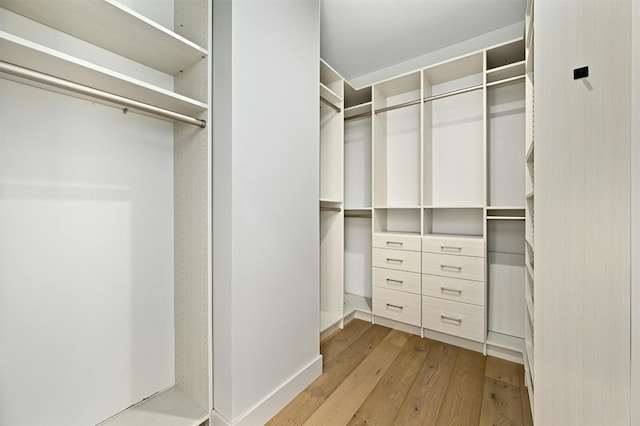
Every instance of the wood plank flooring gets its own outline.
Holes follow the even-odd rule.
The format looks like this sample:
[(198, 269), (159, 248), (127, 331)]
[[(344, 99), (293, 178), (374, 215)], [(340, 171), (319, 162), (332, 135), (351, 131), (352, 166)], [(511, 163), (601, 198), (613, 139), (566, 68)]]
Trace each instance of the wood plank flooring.
[(524, 387), (524, 371), (520, 365), (428, 339), (354, 319), (342, 330), (322, 342), (321, 350), (324, 360), (323, 374), (268, 422), (270, 426), (293, 425), (314, 425), (331, 426), (354, 425), (448, 425), (473, 426), (514, 425), (533, 426), (527, 393)]

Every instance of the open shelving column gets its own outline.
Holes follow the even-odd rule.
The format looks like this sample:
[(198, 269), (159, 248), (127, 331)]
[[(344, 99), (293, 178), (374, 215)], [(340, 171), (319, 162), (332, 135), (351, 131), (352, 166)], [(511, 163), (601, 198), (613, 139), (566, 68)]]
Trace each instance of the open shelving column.
[(487, 147), (486, 151), (487, 169), (486, 231), (487, 241), (487, 353), (522, 363), (524, 346), (524, 313), (525, 237), (525, 199), (524, 194), (525, 178), (521, 160), (525, 153), (521, 142), (524, 137), (525, 123), (524, 40), (520, 39), (487, 49), (486, 55), (487, 117)]
[(345, 228), (344, 267), (344, 309), (343, 314), (345, 321), (355, 318), (371, 321), (372, 304), (371, 297), (371, 249), (372, 197), (371, 180), (372, 130), (372, 95), (370, 86), (356, 90), (345, 80), (344, 89), (345, 108), (344, 113), (344, 224)]
[[(11, 33), (0, 31), (0, 62), (127, 98), (131, 100), (210, 122), (210, 61), (208, 52), (211, 36), (210, 2), (176, 0), (174, 5), (176, 33), (113, 0), (74, 2), (53, 0), (34, 2), (0, 0), (1, 8), (88, 43), (93, 48), (100, 48), (169, 76), (173, 81), (173, 91), (119, 70), (107, 68), (83, 57), (77, 57)], [(175, 385), (151, 396), (100, 424), (118, 426), (148, 424), (174, 426), (194, 426), (207, 422), (212, 409), (211, 344), (211, 277), (210, 240), (211, 206), (209, 185), (211, 178), (210, 155), (211, 131), (176, 122), (173, 128), (174, 150), (174, 265)], [(34, 83), (16, 75), (2, 74), (2, 77), (86, 99), (86, 95), (80, 95)], [(113, 106), (112, 102), (89, 98), (94, 101)]]
[(344, 154), (344, 141), (343, 120), (344, 115), (343, 78), (321, 59), (320, 64), (320, 186), (319, 190), (320, 226), (320, 334), (327, 334), (337, 327), (342, 327), (343, 314), (344, 238), (343, 186)]

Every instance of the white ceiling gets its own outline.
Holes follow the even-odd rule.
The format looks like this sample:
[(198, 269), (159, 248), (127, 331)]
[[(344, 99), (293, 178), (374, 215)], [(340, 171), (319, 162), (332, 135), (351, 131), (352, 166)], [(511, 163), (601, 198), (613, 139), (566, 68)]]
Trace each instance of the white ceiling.
[(348, 80), (365, 75), (390, 66), (522, 21), (525, 14), (526, 0), (321, 0), (321, 57)]

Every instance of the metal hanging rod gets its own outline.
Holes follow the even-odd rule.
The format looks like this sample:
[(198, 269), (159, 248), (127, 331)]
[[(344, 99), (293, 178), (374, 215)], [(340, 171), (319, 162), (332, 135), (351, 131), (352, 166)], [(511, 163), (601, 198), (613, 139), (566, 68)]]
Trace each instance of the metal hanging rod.
[(473, 86), (444, 93), (424, 98), (422, 102), (429, 102), (435, 100), (444, 98), (477, 90), (484, 88), (482, 84)]
[(363, 113), (356, 114), (354, 115), (349, 117), (345, 117), (344, 119), (345, 121), (350, 120), (362, 118), (371, 116), (371, 112), (365, 112)]
[(422, 102), (427, 102), (448, 97), (451, 96), (482, 89), (485, 85), (481, 84), (479, 85), (473, 86), (440, 94), (424, 98), (420, 100), (409, 101), (404, 103), (382, 108), (375, 110), (376, 114), (396, 109), (420, 104)]
[(320, 97), (320, 101), (324, 103), (333, 109), (338, 113), (341, 112), (341, 109), (325, 98), (321, 96)]
[(329, 211), (340, 212), (343, 210), (339, 207), (320, 207), (320, 211)]
[(372, 216), (371, 214), (353, 214), (345, 213), (345, 218), (365, 218), (369, 219), (373, 217)]
[(393, 106), (385, 107), (375, 110), (375, 114), (386, 112), (388, 111), (406, 107), (409, 106), (417, 105), (421, 103), (421, 100), (413, 100), (415, 101), (410, 101), (399, 104)]
[(0, 60), (0, 71), (9, 74), (61, 89), (68, 90), (79, 94), (106, 101), (116, 103), (128, 108), (164, 117), (173, 120), (197, 126), (202, 128), (206, 128), (206, 121), (147, 104), (134, 100), (66, 80), (46, 74), (11, 64)]
[(525, 75), (519, 75), (517, 76), (500, 80), (489, 83), (487, 83), (487, 87), (490, 87), (507, 83), (525, 78)]

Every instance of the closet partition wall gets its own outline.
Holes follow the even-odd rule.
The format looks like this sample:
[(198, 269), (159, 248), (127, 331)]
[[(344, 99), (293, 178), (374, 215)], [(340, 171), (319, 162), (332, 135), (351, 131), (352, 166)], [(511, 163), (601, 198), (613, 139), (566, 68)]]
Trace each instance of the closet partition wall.
[[(4, 72), (0, 81), (0, 162), (0, 258), (2, 274), (1, 294), (3, 318), (0, 330), (2, 361), (0, 368), (0, 423), (10, 425), (55, 424), (160, 425), (193, 426), (208, 422), (211, 404), (210, 159), (209, 78), (210, 13), (208, 1), (180, 1), (149, 4), (132, 0), (125, 6), (113, 0), (82, 2), (1, 0), (0, 63)], [(168, 117), (188, 116), (195, 125), (175, 122)], [(169, 111), (158, 116), (149, 112), (159, 109)], [(61, 79), (69, 82), (50, 86)]]

